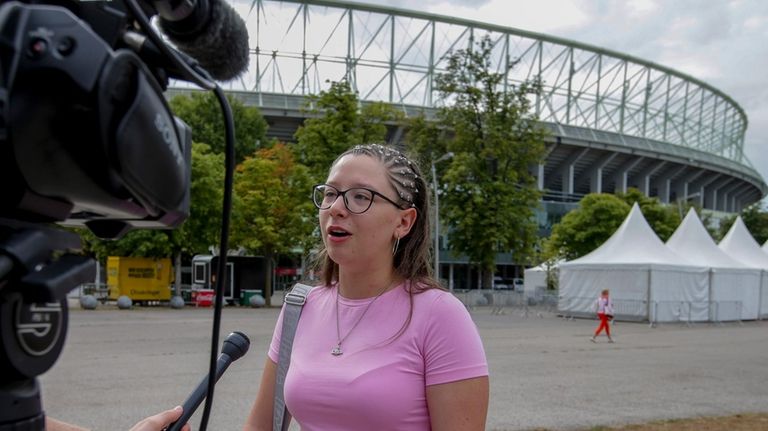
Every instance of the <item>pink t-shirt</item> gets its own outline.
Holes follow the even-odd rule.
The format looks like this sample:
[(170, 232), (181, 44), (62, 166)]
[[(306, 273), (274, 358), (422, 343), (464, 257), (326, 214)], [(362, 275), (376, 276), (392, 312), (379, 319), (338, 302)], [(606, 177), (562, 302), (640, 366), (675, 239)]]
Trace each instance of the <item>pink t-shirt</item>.
[[(358, 325), (342, 343), (342, 356), (332, 356), (331, 351), (337, 344), (335, 304), (337, 288), (317, 287), (311, 291), (303, 308), (294, 341), (290, 367), (285, 381), (285, 399), (288, 409), (304, 431), (383, 430), (430, 430), (430, 421), (426, 397), (426, 386), (489, 375), (484, 351), (476, 326), (461, 302), (448, 292), (434, 289), (413, 296), (413, 313), (411, 321), (403, 333), (398, 336), (409, 315), (409, 295), (402, 285), (385, 293), (373, 303)], [(348, 333), (372, 299), (353, 300), (339, 297), (339, 324), (342, 338)], [(268, 356), (277, 363), (283, 314), (280, 313)]]

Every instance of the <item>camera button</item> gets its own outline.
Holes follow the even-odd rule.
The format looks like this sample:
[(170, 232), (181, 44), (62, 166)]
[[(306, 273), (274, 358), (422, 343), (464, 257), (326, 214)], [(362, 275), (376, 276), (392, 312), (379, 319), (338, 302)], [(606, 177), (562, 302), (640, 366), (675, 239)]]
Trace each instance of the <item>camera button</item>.
[(63, 56), (67, 56), (73, 52), (75, 48), (75, 40), (70, 37), (63, 37), (58, 43), (56, 49), (59, 54)]
[(28, 52), (27, 51), (28, 56), (34, 59), (40, 58), (46, 54), (48, 50), (48, 43), (45, 39), (37, 37), (32, 39), (29, 45)]

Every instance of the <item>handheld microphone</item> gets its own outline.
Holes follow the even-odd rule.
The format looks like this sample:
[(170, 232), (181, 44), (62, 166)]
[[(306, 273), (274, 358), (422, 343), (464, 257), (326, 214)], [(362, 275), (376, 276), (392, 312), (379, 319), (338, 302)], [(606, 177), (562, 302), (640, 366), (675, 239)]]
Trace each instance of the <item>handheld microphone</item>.
[(236, 11), (223, 0), (153, 0), (160, 17), (159, 24), (163, 32), (176, 46), (179, 50), (194, 58), (215, 80), (226, 81), (234, 79), (247, 70), (249, 59), (248, 34), (245, 23)]
[[(217, 382), (232, 362), (238, 359), (246, 354), (249, 348), (250, 342), (247, 336), (240, 332), (233, 332), (223, 341), (222, 352), (217, 361), (215, 381)], [(182, 416), (168, 427), (168, 431), (180, 431), (182, 427), (186, 424), (197, 408), (204, 399), (206, 395), (209, 376), (203, 377), (203, 379), (192, 393), (183, 404), (183, 411)]]

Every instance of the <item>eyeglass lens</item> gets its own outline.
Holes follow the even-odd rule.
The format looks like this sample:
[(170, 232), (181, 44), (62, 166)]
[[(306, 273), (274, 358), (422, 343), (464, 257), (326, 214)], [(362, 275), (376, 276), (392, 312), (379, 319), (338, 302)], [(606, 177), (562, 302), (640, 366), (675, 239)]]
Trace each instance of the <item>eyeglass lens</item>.
[(373, 198), (373, 193), (367, 189), (359, 188), (352, 188), (342, 192), (331, 186), (327, 185), (319, 185), (314, 188), (313, 199), (316, 206), (320, 209), (329, 209), (341, 194), (344, 200), (345, 205), (348, 210), (353, 213), (361, 213), (367, 211), (371, 206)]

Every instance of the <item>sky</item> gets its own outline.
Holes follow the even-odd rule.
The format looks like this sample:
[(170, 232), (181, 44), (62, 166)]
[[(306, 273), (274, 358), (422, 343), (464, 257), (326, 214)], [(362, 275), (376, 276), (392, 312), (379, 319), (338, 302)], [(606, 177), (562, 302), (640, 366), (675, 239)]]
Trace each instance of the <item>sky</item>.
[(768, 1), (758, 0), (421, 0), (417, 3), (411, 0), (355, 0), (361, 3), (369, 3), (404, 9), (414, 9), (417, 4), (420, 11), (490, 23), (561, 37), (623, 53), (659, 64), (694, 77), (715, 87), (735, 100), (747, 114), (748, 124), (745, 140), (745, 153), (757, 171), (768, 181)]

